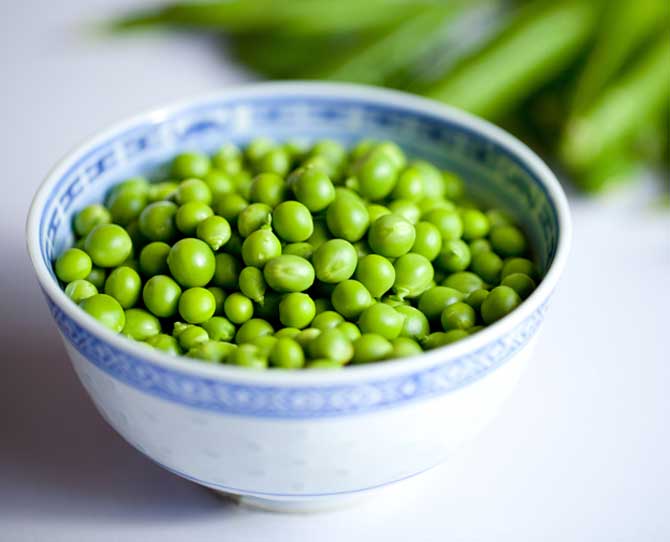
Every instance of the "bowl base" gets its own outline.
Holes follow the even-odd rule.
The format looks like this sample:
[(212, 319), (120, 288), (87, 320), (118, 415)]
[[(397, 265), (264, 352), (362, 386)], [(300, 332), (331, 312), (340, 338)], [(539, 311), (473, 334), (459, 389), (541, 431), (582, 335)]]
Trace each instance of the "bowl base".
[(291, 513), (304, 514), (325, 512), (351, 506), (363, 499), (366, 498), (368, 492), (361, 494), (343, 495), (339, 495), (328, 497), (319, 497), (300, 499), (271, 499), (231, 493), (213, 489), (209, 489), (219, 498), (227, 501), (231, 501), (236, 504), (247, 507), (275, 513)]

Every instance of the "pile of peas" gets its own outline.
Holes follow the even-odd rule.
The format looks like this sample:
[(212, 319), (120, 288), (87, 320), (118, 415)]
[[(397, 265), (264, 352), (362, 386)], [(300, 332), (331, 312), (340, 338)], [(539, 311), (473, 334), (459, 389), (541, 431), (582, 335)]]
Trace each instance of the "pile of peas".
[(103, 204), (88, 205), (75, 216), (73, 226), (77, 241), (55, 260), (55, 271), (69, 298), (110, 330), (171, 354), (251, 368), (334, 368), (413, 355), (460, 340), (505, 316), (533, 291), (539, 278), (524, 233), (500, 210), (483, 211), (465, 197), (462, 180), (424, 161), (409, 161), (395, 143), (363, 140), (349, 151), (336, 141), (322, 140), (310, 147), (290, 142), (281, 145), (260, 137), (243, 149), (227, 144), (212, 156), (191, 151), (174, 157), (169, 180), (152, 182), (137, 176), (112, 187)]

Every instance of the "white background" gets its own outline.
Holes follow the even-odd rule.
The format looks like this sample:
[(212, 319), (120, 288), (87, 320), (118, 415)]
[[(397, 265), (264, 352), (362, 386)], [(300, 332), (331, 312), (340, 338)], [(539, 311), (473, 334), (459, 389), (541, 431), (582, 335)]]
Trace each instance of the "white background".
[(129, 447), (99, 417), (76, 380), (39, 291), (24, 249), (24, 221), (31, 196), (50, 167), (74, 144), (113, 121), (163, 103), (253, 79), (226, 60), (219, 43), (208, 38), (154, 33), (121, 37), (102, 36), (93, 24), (138, 1), (3, 1), (0, 21), (2, 81), (0, 244), (0, 541), (180, 540), (261, 541), (273, 540), (498, 541), (657, 541), (670, 539), (670, 439), (667, 420), (670, 413), (670, 286), (670, 212), (653, 208), (655, 183), (649, 181), (596, 201), (570, 194), (576, 232), (569, 264), (555, 297), (535, 357), (518, 390), (497, 419), (478, 440), (445, 465), (373, 497), (354, 508), (319, 515), (287, 516), (252, 511), (215, 500), (209, 493), (158, 468)]

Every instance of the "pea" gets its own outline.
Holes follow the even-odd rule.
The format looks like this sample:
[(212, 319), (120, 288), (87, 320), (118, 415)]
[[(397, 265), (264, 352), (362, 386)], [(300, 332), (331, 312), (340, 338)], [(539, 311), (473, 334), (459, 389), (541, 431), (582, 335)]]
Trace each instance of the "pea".
[(177, 339), (179, 344), (184, 350), (188, 351), (193, 348), (210, 340), (206, 331), (202, 327), (195, 325), (176, 322), (174, 328), (173, 334)]
[(460, 239), (463, 233), (463, 224), (460, 216), (457, 211), (445, 209), (435, 209), (430, 211), (423, 216), (423, 220), (433, 224), (439, 231), (443, 242), (450, 240)]
[(411, 165), (419, 171), (423, 179), (423, 189), (424, 197), (430, 198), (435, 200), (444, 198), (445, 194), (445, 184), (441, 172), (432, 164), (424, 160), (416, 160)]
[(268, 285), (277, 292), (300, 292), (305, 290), (312, 286), (315, 276), (315, 271), (310, 262), (298, 256), (288, 255), (280, 255), (268, 261), (263, 270), (263, 275)]
[(125, 323), (125, 314), (123, 309), (119, 303), (111, 296), (104, 294), (97, 294), (84, 299), (78, 304), (82, 309), (104, 326), (113, 331), (119, 333), (123, 330)]
[(300, 344), (302, 348), (306, 348), (307, 346), (312, 340), (320, 335), (322, 331), (321, 329), (313, 328), (307, 328), (302, 330), (296, 335), (295, 334), (294, 340)]
[(449, 287), (464, 293), (466, 295), (478, 289), (483, 288), (484, 284), (481, 278), (477, 275), (468, 271), (461, 271), (450, 274), (442, 283), (442, 286)]
[(200, 222), (197, 227), (196, 232), (197, 237), (204, 242), (214, 251), (218, 250), (230, 240), (232, 232), (230, 225), (225, 218), (218, 216), (210, 216)]
[(150, 337), (145, 340), (146, 343), (156, 349), (172, 355), (181, 355), (181, 349), (177, 340), (173, 337), (166, 334), (160, 333)]
[(358, 320), (358, 324), (362, 333), (371, 333), (380, 335), (388, 339), (392, 339), (398, 337), (402, 329), (404, 321), (404, 316), (398, 312), (392, 307), (386, 304), (377, 302), (373, 304), (362, 312)]
[(332, 304), (336, 311), (346, 318), (356, 318), (374, 302), (372, 296), (366, 287), (360, 282), (356, 280), (344, 280), (338, 284), (333, 291), (331, 297)]
[(492, 248), (490, 242), (485, 239), (476, 239), (471, 241), (469, 245), (471, 256), (473, 259), (480, 254), (484, 252), (491, 252)]
[(217, 169), (211, 169), (202, 179), (208, 187), (212, 195), (212, 200), (215, 201), (225, 194), (229, 194), (235, 192), (235, 185), (230, 175)]
[(105, 282), (104, 293), (115, 298), (124, 309), (129, 309), (135, 305), (140, 296), (142, 286), (142, 282), (138, 273), (129, 267), (125, 266), (119, 266), (110, 273)]
[(448, 306), (442, 311), (441, 318), (441, 323), (445, 331), (448, 331), (454, 329), (461, 329), (466, 330), (474, 326), (476, 317), (474, 309), (469, 305), (463, 302), (457, 302)]
[(351, 195), (340, 193), (326, 211), (326, 218), (328, 229), (334, 236), (350, 242), (354, 242), (360, 240), (365, 234), (369, 225), (369, 215), (366, 206), (359, 197), (352, 193)]
[(386, 215), (391, 214), (391, 211), (386, 207), (382, 205), (373, 203), (366, 206), (368, 212), (369, 218), (371, 224), (375, 222), (379, 217)]
[(300, 329), (292, 327), (284, 327), (275, 332), (275, 337), (279, 339), (282, 338), (289, 338), (294, 339), (301, 331)]
[(142, 296), (144, 304), (154, 315), (164, 319), (173, 316), (177, 313), (179, 298), (182, 292), (180, 287), (171, 277), (164, 275), (157, 275), (152, 277), (146, 282), (142, 291)]
[(263, 276), (263, 272), (258, 268), (249, 266), (241, 270), (239, 277), (239, 288), (242, 293), (257, 303), (262, 303), (263, 301), (267, 286), (266, 282)]
[(481, 305), (488, 295), (489, 291), (483, 288), (479, 288), (469, 293), (465, 299), (466, 303), (476, 310), (480, 310)]
[(412, 201), (418, 201), (422, 199), (424, 195), (424, 179), (420, 169), (413, 165), (411, 165), (402, 171), (392, 192), (392, 197), (395, 199), (406, 199)]
[(428, 319), (425, 314), (416, 308), (406, 305), (398, 305), (394, 309), (405, 318), (399, 336), (414, 339), (421, 341), (430, 333), (430, 325)]
[(312, 235), (314, 228), (312, 217), (308, 208), (301, 203), (294, 201), (286, 201), (277, 205), (272, 214), (272, 220), (273, 226), (278, 236), (286, 242), (297, 242), (306, 241)]
[(459, 302), (463, 299), (464, 295), (461, 291), (445, 286), (436, 286), (425, 291), (421, 296), (419, 300), (418, 308), (429, 320), (434, 321), (439, 320), (442, 311), (450, 305)]
[(241, 264), (235, 257), (227, 253), (218, 253), (215, 258), (215, 270), (213, 278), (213, 282), (218, 286), (224, 288), (233, 288), (238, 285), (239, 277), (241, 270)]
[(419, 254), (409, 253), (397, 259), (394, 263), (396, 278), (393, 287), (393, 291), (399, 298), (403, 299), (406, 297), (414, 298), (422, 294), (430, 285), (434, 277), (434, 270), (429, 260)]
[(121, 333), (135, 340), (144, 341), (154, 336), (158, 335), (161, 331), (161, 326), (159, 321), (154, 315), (143, 309), (137, 308), (132, 308), (125, 311), (125, 324)]
[[(88, 235), (85, 242), (85, 250), (95, 266), (104, 267), (115, 267), (121, 264), (131, 255), (132, 249), (132, 242), (129, 235), (121, 226), (114, 224), (102, 224), (95, 227)], [(77, 278), (86, 278), (84, 277), (74, 277)]]
[(140, 253), (139, 260), (139, 267), (142, 274), (149, 277), (159, 274), (165, 274), (169, 272), (167, 261), (167, 257), (171, 247), (167, 243), (156, 241), (148, 244), (143, 247)]
[(309, 295), (298, 292), (295, 292), (285, 295), (279, 304), (279, 318), (281, 323), (285, 326), (301, 329), (307, 327), (312, 321), (316, 315), (315, 303)]
[(66, 295), (77, 304), (81, 301), (98, 293), (98, 290), (95, 285), (88, 281), (83, 279), (77, 279), (67, 284), (65, 291)]
[(107, 224), (111, 222), (112, 218), (110, 213), (105, 206), (98, 204), (92, 204), (83, 209), (75, 216), (74, 223), (75, 232), (81, 237), (87, 236), (90, 231), (100, 224)]
[(297, 200), (304, 205), (311, 212), (318, 212), (327, 208), (335, 200), (335, 189), (331, 180), (326, 173), (314, 168), (302, 168), (293, 173), (289, 179), (289, 183)]
[(245, 296), (239, 293), (233, 293), (228, 296), (224, 302), (224, 312), (226, 317), (235, 324), (242, 324), (250, 319), (253, 315), (254, 309), (252, 301)]
[(215, 341), (230, 341), (234, 338), (236, 331), (234, 324), (224, 317), (220, 316), (214, 316), (207, 320), (201, 323), (201, 327), (205, 330), (210, 338)]
[(348, 340), (352, 342), (361, 336), (361, 332), (355, 324), (351, 322), (343, 322), (334, 329), (339, 330)]
[(176, 192), (179, 183), (175, 181), (165, 181), (151, 184), (150, 183), (147, 195), (149, 204), (171, 198)]
[(354, 348), (352, 344), (342, 332), (334, 328), (324, 330), (308, 344), (308, 351), (311, 358), (314, 359), (327, 358), (340, 363), (344, 364), (350, 361), (354, 354)]
[(359, 193), (364, 197), (371, 200), (379, 200), (389, 195), (394, 188), (398, 174), (398, 162), (388, 153), (376, 147), (365, 156), (361, 160), (354, 168), (354, 172), (356, 176)]
[(409, 252), (414, 243), (416, 235), (414, 227), (411, 222), (400, 216), (393, 214), (389, 214), (378, 218), (370, 227), (368, 235), (368, 242), (372, 250), (376, 253), (389, 258), (396, 258)]
[(485, 324), (491, 324), (508, 314), (520, 304), (521, 300), (517, 292), (508, 286), (498, 286), (491, 291), (481, 305), (481, 314)]
[(250, 198), (252, 202), (264, 203), (272, 208), (278, 205), (284, 199), (287, 188), (284, 179), (276, 173), (262, 173), (253, 178), (250, 187)]
[(77, 280), (85, 279), (90, 273), (92, 269), (92, 261), (88, 254), (82, 250), (75, 248), (70, 248), (63, 253), (56, 261), (55, 266), (56, 275), (63, 282), (68, 283)]
[(148, 202), (146, 193), (141, 193), (131, 189), (122, 189), (113, 192), (107, 202), (107, 206), (111, 216), (112, 222), (124, 226), (128, 225), (129, 223), (138, 218), (140, 214), (146, 206)]
[(533, 279), (537, 279), (537, 272), (534, 263), (526, 258), (514, 257), (505, 260), (501, 273), (501, 278), (503, 279), (507, 276), (514, 273), (521, 273), (526, 275)]
[(291, 159), (289, 153), (284, 148), (278, 147), (270, 150), (261, 157), (256, 164), (257, 171), (271, 173), (275, 174), (279, 176), (283, 176), (287, 174), (291, 165)]
[(178, 230), (187, 236), (194, 236), (200, 223), (206, 219), (213, 216), (213, 210), (207, 205), (199, 201), (190, 201), (180, 206), (177, 210), (175, 217), (175, 222)]
[(107, 274), (105, 269), (93, 266), (86, 280), (92, 284), (99, 290), (103, 289)]
[(459, 239), (453, 239), (444, 241), (440, 254), (437, 259), (437, 264), (446, 271), (451, 273), (463, 271), (470, 265), (471, 259), (471, 254), (468, 245), (463, 241)]
[(299, 343), (291, 338), (284, 337), (278, 339), (270, 353), (269, 358), (271, 366), (283, 369), (299, 369), (303, 367), (305, 363), (305, 358), (303, 350)]
[(440, 253), (442, 246), (442, 240), (440, 232), (436, 226), (430, 222), (420, 221), (415, 226), (415, 240), (410, 252), (419, 254), (431, 261), (435, 260)]
[(503, 265), (502, 259), (494, 252), (484, 252), (473, 258), (471, 265), (471, 269), (485, 281), (490, 284), (494, 284), (498, 282)]
[(264, 369), (268, 367), (268, 361), (266, 357), (264, 357), (257, 346), (250, 344), (241, 344), (239, 347), (231, 352), (226, 359), (226, 363), (255, 370)]
[(341, 239), (334, 239), (325, 242), (314, 252), (312, 260), (316, 276), (320, 281), (328, 283), (338, 283), (351, 277), (355, 271), (358, 259), (357, 252), (351, 243)]
[(237, 331), (235, 338), (235, 343), (240, 344), (249, 343), (259, 337), (266, 336), (270, 336), (274, 334), (274, 330), (271, 324), (264, 320), (256, 318), (251, 318), (242, 324)]
[(216, 262), (214, 254), (208, 245), (199, 239), (193, 238), (185, 238), (176, 242), (171, 248), (167, 258), (167, 264), (172, 275), (181, 286), (187, 287), (206, 286), (215, 274)]
[(392, 358), (398, 358), (409, 357), (421, 354), (423, 350), (417, 342), (407, 337), (399, 337), (392, 340), (391, 342), (393, 350), (390, 356)]
[(492, 229), (490, 235), (490, 241), (494, 251), (502, 256), (507, 257), (521, 256), (527, 252), (527, 242), (522, 232), (514, 226), (497, 226)]
[(238, 147), (230, 143), (226, 143), (220, 147), (218, 151), (213, 155), (212, 160), (213, 166), (222, 172), (229, 175), (239, 172), (242, 166), (242, 153)]
[(236, 345), (223, 341), (209, 340), (200, 343), (190, 349), (189, 350), (187, 355), (192, 358), (195, 358), (204, 361), (216, 363), (224, 363), (228, 357), (237, 347)]
[(204, 177), (209, 172), (211, 165), (210, 159), (207, 155), (197, 152), (187, 152), (177, 155), (174, 159), (172, 165), (172, 174), (180, 178), (195, 177)]
[(193, 324), (199, 324), (208, 320), (214, 315), (216, 308), (216, 301), (213, 294), (206, 289), (201, 287), (193, 287), (184, 291), (180, 297), (178, 304), (178, 310), (181, 317), (187, 322)]
[(177, 230), (175, 222), (175, 217), (178, 209), (177, 205), (170, 201), (158, 201), (147, 205), (139, 216), (138, 220), (139, 228), (142, 233), (148, 240), (153, 241), (171, 242), (177, 236)]
[(364, 333), (353, 342), (354, 352), (352, 359), (352, 363), (356, 364), (373, 362), (382, 360), (392, 355), (393, 351), (393, 345), (388, 339), (381, 335), (372, 333)]
[(233, 193), (231, 194), (226, 194), (217, 199), (214, 205), (214, 209), (216, 214), (224, 218), (231, 223), (236, 220), (242, 211), (246, 208), (248, 204), (247, 200), (238, 194)]
[(536, 287), (535, 281), (527, 275), (522, 273), (511, 273), (504, 277), (501, 283), (502, 285), (511, 287), (522, 299), (526, 299), (534, 290)]
[(261, 268), (269, 261), (281, 255), (281, 244), (279, 240), (269, 229), (261, 229), (253, 232), (245, 239), (242, 245), (242, 257), (245, 264)]
[(223, 289), (217, 286), (211, 286), (207, 288), (214, 297), (216, 306), (215, 311), (215, 315), (219, 316), (219, 315), (223, 314), (223, 307), (225, 300), (226, 295)]
[(299, 242), (295, 243), (291, 243), (284, 246), (282, 253), (284, 255), (289, 255), (298, 256), (308, 260), (312, 257), (314, 250), (313, 246), (307, 242)]
[(451, 199), (456, 199), (461, 198), (465, 190), (464, 182), (456, 173), (448, 171), (442, 172), (442, 177), (445, 196)]

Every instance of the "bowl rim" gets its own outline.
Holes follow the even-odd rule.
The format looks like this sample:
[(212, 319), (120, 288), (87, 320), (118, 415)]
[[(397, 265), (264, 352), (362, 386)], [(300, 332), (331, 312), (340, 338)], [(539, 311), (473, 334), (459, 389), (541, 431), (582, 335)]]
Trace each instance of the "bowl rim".
[[(26, 227), (27, 249), (41, 288), (57, 307), (89, 333), (138, 359), (152, 363), (162, 368), (198, 377), (257, 385), (284, 386), (327, 386), (389, 378), (404, 373), (411, 374), (453, 361), (473, 353), (507, 334), (541, 308), (551, 295), (565, 266), (572, 237), (572, 225), (566, 196), (554, 173), (530, 148), (515, 137), (490, 122), (451, 106), (404, 92), (350, 83), (327, 83), (297, 80), (281, 82), (266, 82), (238, 85), (184, 99), (128, 117), (84, 139), (70, 151), (50, 170), (35, 193), (28, 212)], [(558, 223), (558, 240), (554, 257), (544, 277), (534, 292), (512, 313), (479, 332), (460, 341), (414, 356), (372, 364), (352, 365), (341, 371), (318, 370), (302, 371), (281, 371), (275, 370), (255, 371), (223, 364), (185, 363), (181, 358), (144, 346), (107, 329), (72, 303), (49, 272), (41, 254), (39, 240), (40, 217), (51, 190), (67, 169), (89, 150), (141, 123), (155, 123), (198, 105), (244, 97), (269, 98), (278, 96), (360, 99), (387, 107), (401, 107), (461, 125), (504, 148), (522, 162), (542, 184), (556, 212)]]

